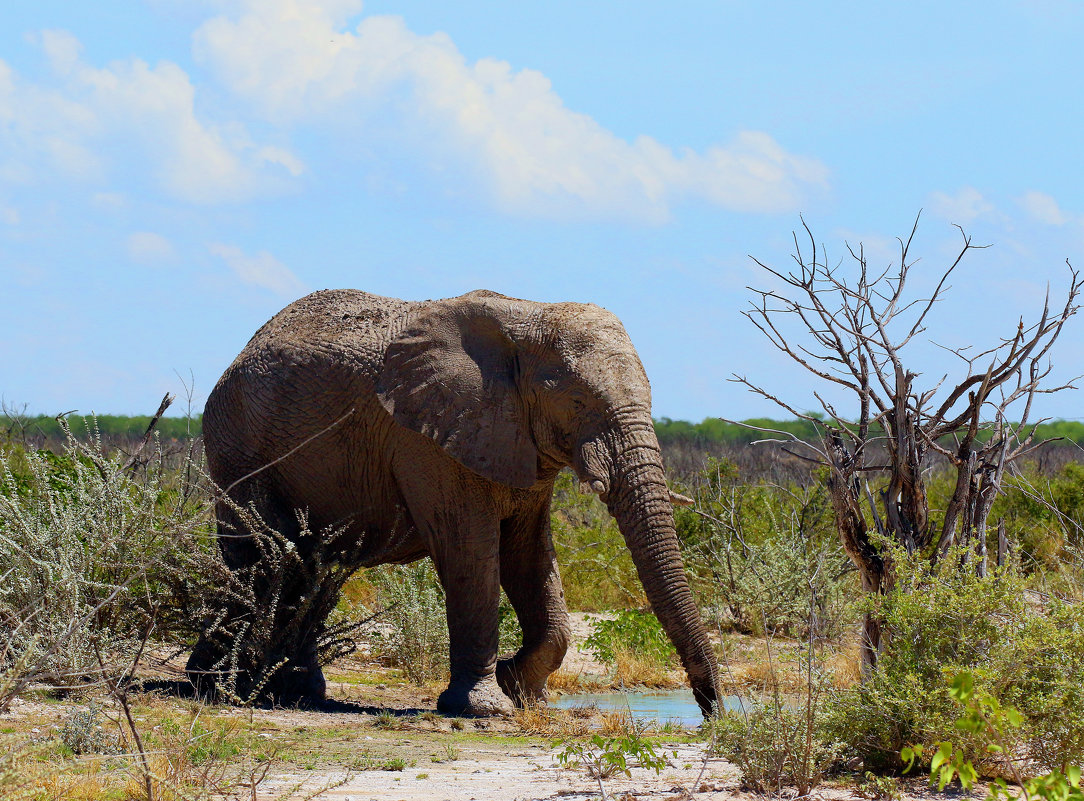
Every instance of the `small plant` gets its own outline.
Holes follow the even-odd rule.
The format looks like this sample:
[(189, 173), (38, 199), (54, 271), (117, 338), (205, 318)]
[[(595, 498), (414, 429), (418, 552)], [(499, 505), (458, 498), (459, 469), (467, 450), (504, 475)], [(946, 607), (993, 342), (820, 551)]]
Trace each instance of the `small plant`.
[(85, 707), (73, 710), (65, 719), (57, 733), (59, 739), (74, 755), (101, 754), (118, 754), (118, 738), (114, 735), (107, 734), (102, 724), (104, 716), (101, 708), (95, 703)]
[(391, 758), (384, 762), (380, 767), (381, 770), (390, 771), (403, 771), (407, 766), (407, 762), (402, 758)]
[(447, 742), (444, 747), (444, 761), (453, 762), (458, 760), (460, 756), (460, 748), (453, 742)]
[(402, 724), (399, 718), (387, 709), (381, 709), (375, 717), (373, 727), (389, 730), (397, 730), (401, 728)]
[(450, 724), (450, 728), (455, 731), (462, 731), (464, 728), (464, 723), (462, 719), (458, 718), (453, 718)]
[(800, 795), (805, 795), (819, 784), (840, 753), (841, 746), (826, 737), (817, 708), (803, 709), (804, 703), (795, 705), (784, 699), (770, 697), (751, 705), (743, 712), (726, 712), (714, 721), (711, 733), (717, 752), (740, 768), (743, 784), (754, 791), (779, 796), (785, 786), (795, 785)]
[(866, 770), (863, 781), (856, 786), (856, 795), (875, 801), (902, 801), (903, 795), (899, 779), (894, 776), (882, 776)]
[(589, 775), (597, 781), (603, 801), (609, 799), (603, 782), (618, 773), (631, 777), (631, 765), (653, 770), (657, 775), (667, 764), (665, 756), (649, 741), (643, 737), (642, 730), (633, 724), (622, 736), (611, 737), (595, 734), (587, 741), (564, 741), (564, 747), (557, 755), (558, 763), (565, 768), (585, 767)]
[(601, 663), (614, 666), (621, 651), (627, 651), (660, 664), (669, 664), (675, 656), (675, 650), (654, 614), (631, 609), (620, 611), (614, 619), (590, 619), (592, 632), (584, 642), (586, 647)]

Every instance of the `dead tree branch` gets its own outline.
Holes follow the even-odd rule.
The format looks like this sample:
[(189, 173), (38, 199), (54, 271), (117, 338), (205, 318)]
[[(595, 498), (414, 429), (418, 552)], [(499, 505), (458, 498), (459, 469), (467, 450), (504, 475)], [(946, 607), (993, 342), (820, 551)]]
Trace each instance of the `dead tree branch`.
[[(1053, 387), (1043, 385), (1051, 371), (1050, 352), (1068, 320), (1076, 313), (1082, 284), (1080, 274), (1069, 264), (1069, 283), (1062, 302), (1052, 306), (1049, 291), (1038, 321), (1027, 327), (1021, 318), (1012, 335), (975, 354), (969, 347), (945, 348), (962, 360), (966, 373), (952, 384), (946, 376), (929, 389), (914, 386), (920, 373), (907, 368), (901, 351), (926, 330), (930, 313), (949, 287), (947, 282), (971, 250), (982, 249), (961, 228), (962, 245), (927, 296), (909, 300), (906, 291), (916, 260), (910, 254), (919, 218), (907, 237), (899, 240), (899, 261), (880, 272), (870, 272), (864, 248), (846, 245), (849, 257), (832, 265), (803, 219), (806, 246), (794, 234), (793, 268), (786, 272), (753, 260), (783, 287), (757, 290), (744, 314), (774, 347), (819, 380), (848, 391), (857, 400), (857, 416), (848, 421), (821, 392), (813, 393), (825, 414), (800, 414), (793, 405), (741, 375), (732, 379), (798, 418), (812, 422), (821, 433), (819, 446), (808, 447), (829, 471), (829, 487), (842, 544), (860, 572), (866, 591), (884, 593), (894, 582), (890, 553), (878, 543), (878, 536), (936, 561), (955, 545), (969, 546), (976, 559), (975, 569), (984, 575), (988, 518), (1008, 466), (1041, 445), (1034, 440), (1039, 421), (1031, 421), (1035, 397), (1073, 387), (1073, 381)], [(927, 455), (932, 451), (943, 455), (958, 473), (953, 494), (939, 521), (931, 519), (924, 474)], [(881, 637), (879, 622), (868, 617), (863, 655), (864, 668), (873, 667)], [(879, 491), (872, 492), (865, 481), (880, 474)], [(868, 463), (875, 452), (877, 464)]]

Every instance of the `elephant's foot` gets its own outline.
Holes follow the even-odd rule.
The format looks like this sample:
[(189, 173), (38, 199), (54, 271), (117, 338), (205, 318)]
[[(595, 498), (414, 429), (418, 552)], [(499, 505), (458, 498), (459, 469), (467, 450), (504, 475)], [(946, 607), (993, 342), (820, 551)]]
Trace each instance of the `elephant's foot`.
[(491, 675), (474, 683), (458, 682), (454, 680), (445, 691), (441, 693), (437, 700), (437, 710), (443, 714), (453, 716), (473, 717), (512, 716), (513, 706), (510, 700), (501, 690), (493, 676)]
[(217, 681), (220, 675), (220, 671), (215, 669), (215, 665), (220, 661), (221, 655), (205, 640), (201, 638), (190, 656), (185, 668), (186, 675), (193, 687), (196, 697), (210, 701), (215, 699), (218, 693)]
[(227, 675), (229, 668), (222, 664), (227, 661), (220, 651), (202, 639), (195, 648), (186, 665), (186, 673), (195, 690), (196, 696), (209, 700), (224, 700), (228, 702), (247, 702), (254, 689), (260, 697), (273, 699), (281, 704), (318, 703), (326, 698), (326, 683), (321, 667), (312, 660), (305, 669), (292, 669), (288, 666), (283, 667), (257, 688), (253, 688), (252, 679), (248, 671), (242, 669), (234, 676)]
[(546, 686), (548, 674), (531, 676), (514, 657), (499, 660), (496, 673), (497, 682), (502, 691), (520, 708), (524, 707), (545, 704), (547, 695)]
[(326, 700), (326, 680), (319, 665), (313, 664), (305, 669), (296, 669), (277, 677), (273, 677), (270, 684), (269, 690), (277, 702), (287, 704), (301, 704), (318, 703)]

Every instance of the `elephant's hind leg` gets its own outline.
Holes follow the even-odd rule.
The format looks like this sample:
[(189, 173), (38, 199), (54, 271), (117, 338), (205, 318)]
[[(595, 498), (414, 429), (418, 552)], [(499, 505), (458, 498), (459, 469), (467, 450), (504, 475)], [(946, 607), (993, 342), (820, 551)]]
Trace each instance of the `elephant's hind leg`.
[(517, 615), (523, 632), (523, 645), (512, 658), (499, 660), (496, 678), (503, 690), (520, 706), (545, 701), (547, 679), (561, 664), (568, 647), (570, 628), (563, 590), (549, 528), (549, 505), (541, 512), (506, 521), (503, 525), (500, 551), (501, 583)]
[[(228, 634), (220, 627), (213, 637), (202, 635), (185, 668), (200, 695), (216, 695), (220, 684), (228, 687), (232, 695), (246, 700), (253, 692), (286, 703), (323, 700), (327, 687), (317, 659), (315, 636), (337, 597), (339, 586), (311, 586), (301, 571), (287, 567), (283, 575), (276, 576), (274, 567), (257, 541), (263, 527), (271, 528), (295, 544), (301, 542), (299, 523), (296, 514), (268, 484), (252, 479), (231, 491), (232, 503), (220, 502), (217, 507), (218, 543), (224, 561), (236, 580), (248, 586), (224, 591), (220, 600), (225, 614), (221, 621), (234, 633)], [(269, 622), (274, 628), (254, 637), (255, 627), (242, 623), (258, 616), (264, 629)], [(302, 620), (288, 620), (285, 610), (310, 610)], [(278, 601), (276, 608), (264, 608), (259, 605), (274, 597)], [(256, 605), (239, 600), (250, 594)], [(254, 510), (260, 522), (243, 510)], [(243, 642), (232, 638), (245, 631)]]

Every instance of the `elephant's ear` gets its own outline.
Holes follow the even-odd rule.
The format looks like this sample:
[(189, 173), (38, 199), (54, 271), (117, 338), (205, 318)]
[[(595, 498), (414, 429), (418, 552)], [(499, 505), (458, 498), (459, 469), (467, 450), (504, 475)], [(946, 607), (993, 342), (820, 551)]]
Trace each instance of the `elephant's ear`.
[(432, 438), (460, 463), (485, 478), (514, 487), (531, 487), (537, 478), (537, 455), (517, 383), (518, 373), (517, 348), (502, 324), (497, 303), (481, 298), (440, 301), (409, 321), (404, 331), (388, 346), (376, 390), (381, 403), (398, 424)]

